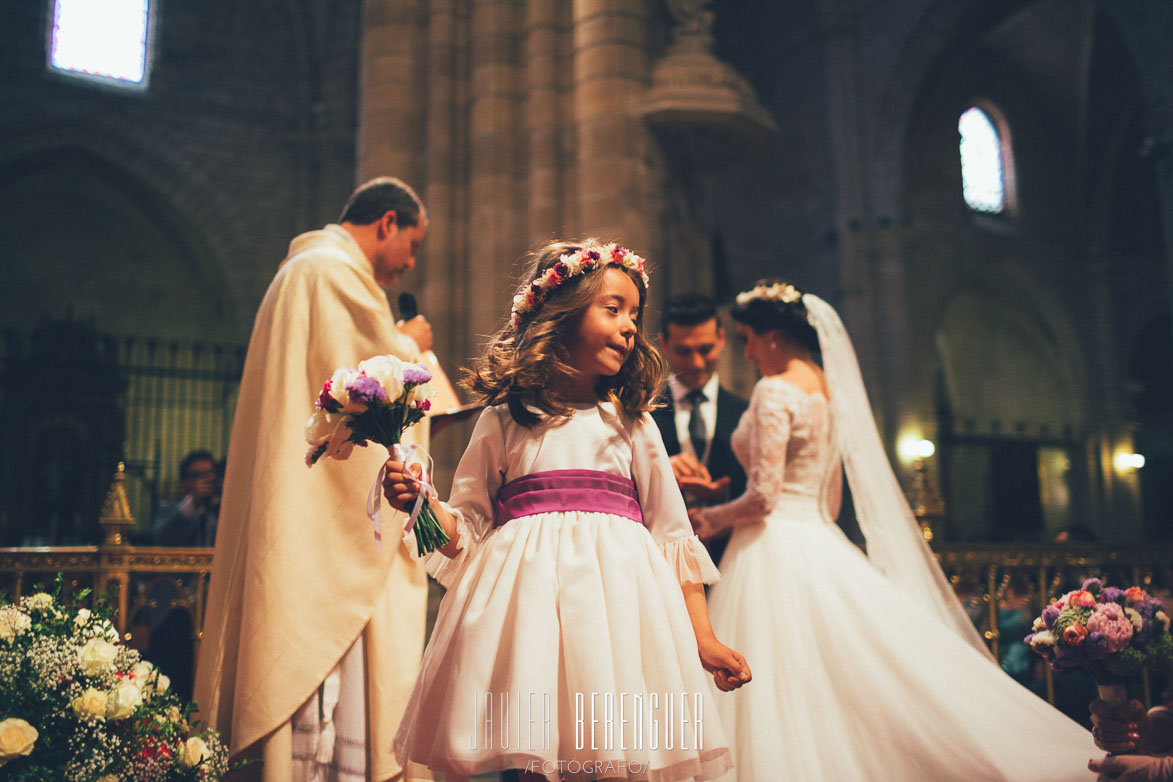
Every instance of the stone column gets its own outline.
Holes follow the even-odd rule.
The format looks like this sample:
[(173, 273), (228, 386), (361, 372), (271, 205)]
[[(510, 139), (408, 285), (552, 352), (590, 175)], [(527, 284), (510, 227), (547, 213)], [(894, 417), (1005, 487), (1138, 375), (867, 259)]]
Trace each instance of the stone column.
[(524, 248), (519, 191), (520, 86), (523, 78), (517, 63), (520, 8), (511, 0), (474, 0), (470, 22), (471, 63), (470, 67), (469, 166), (468, 232), (469, 258), (467, 277), (470, 293), (467, 303), (469, 327), (474, 334), (491, 334), (504, 320), (512, 287), (514, 262)]
[(414, 188), (423, 187), (423, 132), (424, 90), (426, 82), (421, 0), (365, 0), (363, 10), (359, 81), (359, 111), (356, 156), (356, 182), (360, 183), (378, 175), (399, 176)]
[(524, 30), (525, 96), (524, 122), (528, 151), (526, 236), (530, 245), (536, 245), (563, 234), (560, 211), (560, 203), (564, 180), (559, 163), (559, 138), (560, 116), (558, 81), (562, 54), (558, 48), (559, 28), (559, 10), (564, 4), (559, 0), (528, 0)]
[(578, 200), (578, 231), (618, 241), (639, 252), (649, 253), (653, 237), (647, 160), (648, 131), (638, 113), (640, 99), (646, 92), (649, 79), (647, 28), (647, 2), (643, 0), (573, 0), (574, 96), (573, 100), (576, 141), (577, 176), (573, 188)]

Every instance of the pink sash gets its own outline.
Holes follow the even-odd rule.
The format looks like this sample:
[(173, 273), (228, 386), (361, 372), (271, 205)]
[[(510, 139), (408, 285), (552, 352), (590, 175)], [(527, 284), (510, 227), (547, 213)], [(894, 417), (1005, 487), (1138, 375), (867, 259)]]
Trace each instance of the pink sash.
[(625, 517), (642, 524), (643, 519), (634, 482), (629, 478), (606, 472), (591, 470), (568, 469), (533, 473), (508, 482), (500, 489), (494, 516), (494, 529), (515, 518), (540, 513), (566, 511), (601, 512)]

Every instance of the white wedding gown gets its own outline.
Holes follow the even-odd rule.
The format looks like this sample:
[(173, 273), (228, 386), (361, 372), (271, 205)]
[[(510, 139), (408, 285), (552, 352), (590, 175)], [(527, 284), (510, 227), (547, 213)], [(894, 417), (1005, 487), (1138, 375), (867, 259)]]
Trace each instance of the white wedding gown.
[(752, 683), (716, 699), (722, 725), (733, 746), (735, 766), (728, 779), (756, 782), (1059, 782), (1094, 779), (1086, 764), (1098, 752), (1088, 732), (1027, 690), (879, 572), (837, 526), (822, 496), (838, 496), (839, 486), (824, 490), (841, 475), (840, 461), (831, 443), (829, 404), (820, 394), (808, 394), (782, 379), (766, 377), (755, 386), (750, 405), (733, 436), (732, 445), (750, 480), (743, 497), (703, 511), (706, 519), (723, 523), (759, 519), (735, 528), (721, 564), (722, 579), (710, 592), (710, 614), (718, 639), (744, 654), (753, 671)]

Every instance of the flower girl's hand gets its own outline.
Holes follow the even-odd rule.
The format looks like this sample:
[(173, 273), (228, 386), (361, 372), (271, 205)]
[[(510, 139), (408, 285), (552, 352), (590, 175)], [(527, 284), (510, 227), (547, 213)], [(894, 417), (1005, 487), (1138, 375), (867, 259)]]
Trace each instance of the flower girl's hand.
[(722, 691), (731, 691), (751, 681), (752, 677), (749, 667), (742, 655), (713, 638), (698, 643), (702, 665), (705, 670), (713, 674), (716, 685)]
[(419, 479), (422, 475), (422, 467), (418, 464), (407, 465), (389, 458), (385, 464), (386, 473), (382, 483), (384, 496), (391, 506), (403, 512), (410, 512), (422, 488)]

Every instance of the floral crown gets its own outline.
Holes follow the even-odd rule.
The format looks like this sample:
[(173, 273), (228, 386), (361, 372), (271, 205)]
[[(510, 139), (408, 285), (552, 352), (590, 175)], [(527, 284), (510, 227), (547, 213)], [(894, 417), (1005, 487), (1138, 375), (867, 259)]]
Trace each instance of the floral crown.
[(548, 295), (568, 278), (609, 266), (619, 266), (639, 273), (646, 288), (649, 284), (649, 278), (645, 270), (644, 258), (614, 243), (603, 246), (585, 246), (574, 252), (564, 254), (532, 282), (521, 287), (514, 296), (510, 322), (515, 327), (519, 326), (523, 318), (539, 309)]
[(801, 299), (803, 294), (790, 283), (774, 283), (769, 285), (760, 284), (747, 291), (740, 293), (736, 296), (736, 304), (743, 307), (753, 300), (760, 300), (787, 303), (792, 303)]

